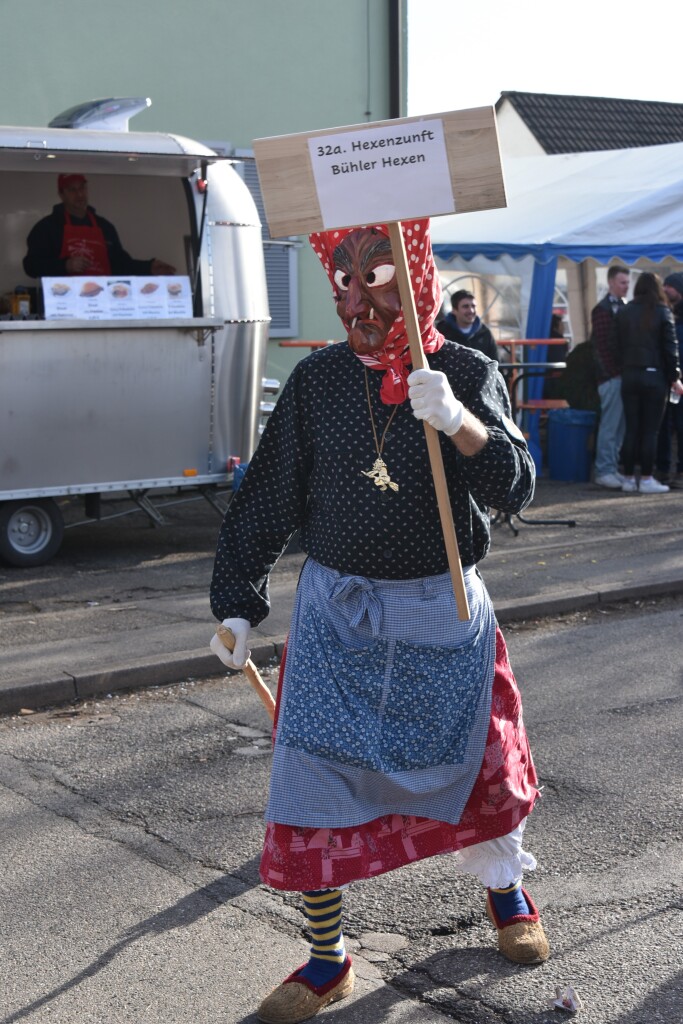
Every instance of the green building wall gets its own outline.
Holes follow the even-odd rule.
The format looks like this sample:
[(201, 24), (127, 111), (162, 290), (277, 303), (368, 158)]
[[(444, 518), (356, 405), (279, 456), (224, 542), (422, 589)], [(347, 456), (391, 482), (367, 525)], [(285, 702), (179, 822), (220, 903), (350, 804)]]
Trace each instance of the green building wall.
[[(249, 148), (253, 139), (384, 119), (392, 116), (390, 89), (390, 8), (399, 22), (401, 59), (405, 63), (406, 5), (396, 0), (213, 0), (178, 3), (173, 0), (117, 0), (115, 6), (102, 0), (3, 0), (0, 11), (3, 56), (0, 62), (0, 124), (43, 126), (59, 113), (89, 99), (122, 96), (149, 96), (154, 104), (131, 122), (131, 129), (169, 132), (200, 140), (230, 142), (235, 149)], [(322, 339), (340, 337), (328, 282), (304, 238), (299, 253), (299, 338)], [(283, 379), (306, 349), (283, 349), (272, 339), (267, 372)], [(405, 74), (400, 87), (400, 114), (407, 112)]]

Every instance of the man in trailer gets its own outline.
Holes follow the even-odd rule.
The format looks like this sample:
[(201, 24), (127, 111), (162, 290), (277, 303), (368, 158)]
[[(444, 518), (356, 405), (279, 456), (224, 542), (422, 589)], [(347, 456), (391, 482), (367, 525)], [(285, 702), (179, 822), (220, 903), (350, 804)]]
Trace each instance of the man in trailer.
[[(319, 350), (296, 364), (221, 527), (211, 589), (212, 612), (236, 637), (233, 653), (214, 635), (210, 647), (229, 669), (242, 669), (248, 657), (248, 634), (269, 612), (268, 575), (296, 529), (308, 558), (301, 573), (280, 680), (267, 824), (259, 876), (271, 888), (301, 892), (312, 945), (309, 960), (266, 997), (256, 1015), (267, 1024), (296, 1024), (351, 993), (355, 977), (342, 935), (342, 891), (353, 881), (370, 878), (437, 854), (453, 853), (452, 868), (472, 873), (486, 888), (485, 905), (502, 954), (517, 964), (541, 963), (550, 952), (534, 901), (522, 886), (522, 873), (537, 863), (523, 847), (523, 827), (538, 795), (537, 780), (522, 719), (521, 700), (487, 591), (477, 568), (490, 545), (489, 507), (516, 514), (532, 501), (535, 469), (522, 434), (511, 420), (507, 390), (494, 362), (472, 349), (448, 341), (433, 326), (442, 296), (426, 219), (403, 224), (410, 279), (428, 369), (413, 370), (391, 246), (385, 225), (312, 234), (311, 241), (328, 277), (348, 341)], [(438, 431), (471, 617), (463, 622), (458, 617), (421, 420)]]
[(61, 202), (55, 205), (51, 214), (38, 222), (32, 229), (27, 238), (28, 250), (22, 264), (27, 275), (34, 278), (68, 275), (84, 275), (103, 276), (111, 274), (138, 275), (142, 276), (171, 275), (175, 273), (175, 268), (159, 259), (135, 260), (123, 249), (116, 228), (97, 213), (88, 202), (88, 183), (84, 175), (75, 173), (58, 175), (58, 192)]

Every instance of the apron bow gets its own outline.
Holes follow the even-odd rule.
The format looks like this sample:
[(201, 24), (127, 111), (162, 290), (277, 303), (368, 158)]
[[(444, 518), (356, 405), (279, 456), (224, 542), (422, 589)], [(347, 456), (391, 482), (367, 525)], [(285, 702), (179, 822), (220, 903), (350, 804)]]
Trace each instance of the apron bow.
[(381, 603), (374, 591), (372, 583), (363, 577), (353, 576), (345, 576), (336, 581), (332, 588), (330, 600), (338, 604), (344, 604), (350, 617), (349, 624), (355, 628), (359, 627), (363, 619), (367, 616), (373, 636), (377, 637), (380, 633), (382, 618), (382, 612)]

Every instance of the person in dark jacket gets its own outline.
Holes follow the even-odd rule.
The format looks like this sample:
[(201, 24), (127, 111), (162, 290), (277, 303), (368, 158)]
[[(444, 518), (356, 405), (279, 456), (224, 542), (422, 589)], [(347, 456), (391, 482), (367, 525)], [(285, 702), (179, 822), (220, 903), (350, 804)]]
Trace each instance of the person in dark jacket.
[[(659, 278), (647, 272), (640, 275), (636, 283), (633, 300), (617, 311), (610, 339), (610, 347), (622, 378), (622, 395), (626, 424), (626, 433), (622, 451), (625, 478), (621, 489), (627, 492), (664, 493), (670, 489), (652, 476), (659, 427), (663, 417), (670, 389), (683, 394), (683, 386), (680, 382), (680, 367), (674, 320)], [(636, 464), (640, 466), (640, 479), (637, 483), (634, 473)]]
[(609, 267), (607, 276), (608, 292), (591, 311), (591, 332), (590, 341), (595, 361), (600, 408), (600, 417), (596, 441), (595, 464), (595, 483), (603, 487), (620, 490), (624, 479), (618, 471), (620, 453), (625, 431), (625, 424), (621, 388), (621, 379), (610, 348), (610, 334), (614, 318), (620, 308), (624, 307), (624, 299), (629, 289), (630, 273), (629, 268), (619, 263)]
[[(674, 488), (683, 488), (683, 401), (676, 403), (667, 403), (667, 409), (659, 431), (656, 464), (660, 481)], [(683, 273), (677, 272), (665, 277), (663, 287), (673, 312), (679, 351), (679, 361), (683, 369)], [(676, 436), (677, 446), (676, 468), (672, 460), (672, 435)]]
[(488, 326), (481, 321), (477, 314), (475, 295), (462, 289), (451, 294), (451, 302), (452, 312), (436, 324), (436, 328), (448, 340), (453, 341), (479, 351), (494, 360), (498, 360), (498, 353), (496, 343)]
[(123, 249), (115, 227), (108, 221), (98, 215), (93, 207), (88, 204), (88, 180), (81, 174), (61, 174), (58, 178), (58, 192), (61, 202), (55, 205), (51, 214), (39, 221), (31, 230), (27, 239), (27, 253), (22, 264), (27, 275), (34, 278), (67, 275), (106, 275), (110, 274), (153, 275), (175, 274), (175, 268), (158, 259), (136, 260)]

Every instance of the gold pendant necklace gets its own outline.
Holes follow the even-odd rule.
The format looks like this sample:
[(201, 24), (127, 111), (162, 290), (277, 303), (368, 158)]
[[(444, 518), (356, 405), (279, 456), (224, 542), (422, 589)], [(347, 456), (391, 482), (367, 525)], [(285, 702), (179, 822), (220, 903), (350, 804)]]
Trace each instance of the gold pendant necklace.
[(399, 490), (399, 485), (391, 480), (385, 463), (382, 457), (385, 440), (388, 431), (399, 406), (395, 405), (382, 434), (381, 440), (378, 442), (377, 434), (372, 409), (367, 367), (364, 367), (367, 400), (377, 457), (370, 471), (361, 471), (362, 474), (368, 477), (384, 492), (388, 487), (395, 492)]

